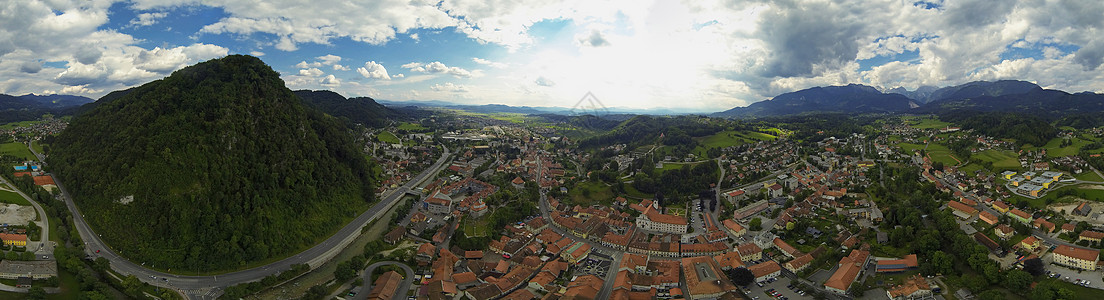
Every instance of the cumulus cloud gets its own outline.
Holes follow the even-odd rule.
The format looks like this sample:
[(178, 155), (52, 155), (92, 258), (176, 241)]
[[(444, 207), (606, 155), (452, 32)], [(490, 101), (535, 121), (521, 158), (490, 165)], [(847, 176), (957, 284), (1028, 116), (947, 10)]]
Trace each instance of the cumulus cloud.
[(37, 61), (27, 61), (22, 63), (19, 68), (20, 72), (29, 73), (34, 74), (32, 73), (37, 73), (42, 70), (42, 63)]
[(416, 62), (408, 63), (400, 66), (413, 72), (429, 73), (434, 74), (446, 73), (460, 78), (469, 78), (473, 76), (473, 72), (457, 67), (450, 67), (438, 61), (423, 64)]
[[(357, 72), (362, 76), (369, 79), (377, 79), (390, 80), (391, 78), (388, 74), (386, 68), (382, 65), (374, 61), (369, 61), (365, 63), (364, 67), (357, 68)], [(396, 77), (400, 77), (397, 74)]]
[(324, 74), (324, 72), (317, 68), (310, 68), (308, 69), (303, 69), (299, 70), (299, 75), (302, 76), (312, 77), (316, 77), (320, 76)]
[(135, 26), (150, 26), (156, 24), (158, 20), (168, 15), (164, 12), (155, 12), (153, 13), (142, 13), (137, 15), (136, 18), (130, 21), (130, 25)]
[(459, 85), (451, 83), (445, 83), (443, 84), (435, 84), (430, 87), (433, 91), (446, 92), (461, 93), (468, 92), (468, 88), (463, 85)]
[(484, 59), (478, 58), (472, 58), (473, 62), (477, 63), (481, 65), (485, 65), (493, 68), (497, 68), (500, 69), (508, 67), (508, 65), (504, 63), (496, 62)]
[(333, 75), (331, 74), (323, 78), (320, 85), (332, 87), (339, 86), (342, 82)]

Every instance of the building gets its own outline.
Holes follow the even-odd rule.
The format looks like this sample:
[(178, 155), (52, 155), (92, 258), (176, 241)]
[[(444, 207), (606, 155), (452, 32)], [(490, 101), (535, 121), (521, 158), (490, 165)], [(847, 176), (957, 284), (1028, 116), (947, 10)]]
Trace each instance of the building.
[(1029, 224), (1031, 221), (1031, 215), (1021, 210), (1017, 209), (1014, 208), (1009, 211), (1008, 216), (1022, 223)]
[(992, 208), (1002, 214), (1006, 214), (1010, 211), (1011, 207), (1006, 203), (1002, 201), (996, 201), (992, 203)]
[(901, 259), (889, 260), (881, 260), (877, 262), (876, 271), (878, 273), (892, 273), (903, 272), (910, 269), (914, 269), (918, 267), (917, 255), (913, 254), (910, 254)]
[(447, 214), (451, 212), (451, 205), (453, 201), (450, 196), (439, 191), (436, 191), (429, 197), (424, 201), (424, 208), (433, 213), (443, 214)]
[(1089, 206), (1087, 202), (1082, 202), (1078, 207), (1073, 210), (1073, 213), (1079, 215), (1084, 216), (1088, 216), (1088, 215), (1091, 211), (1091, 206)]
[(636, 222), (637, 227), (645, 230), (679, 234), (686, 234), (688, 224), (685, 217), (663, 214), (648, 206), (642, 214), (637, 217)]
[(1078, 242), (1085, 240), (1095, 243), (1100, 243), (1101, 239), (1104, 238), (1104, 232), (1100, 232), (1088, 230), (1085, 230), (1079, 235)]
[(747, 206), (737, 209), (734, 213), (734, 220), (743, 220), (748, 218), (752, 216), (769, 208), (769, 202), (766, 200), (761, 200)]
[(994, 233), (1001, 239), (1006, 240), (1012, 237), (1015, 233), (1014, 229), (1009, 226), (1004, 224), (1001, 224), (994, 228)]
[(784, 264), (784, 268), (795, 274), (804, 270), (808, 268), (808, 267), (814, 259), (811, 253), (809, 253), (798, 257)]
[(28, 238), (26, 234), (18, 234), (0, 233), (0, 240), (2, 240), (4, 245), (11, 246), (26, 247)]
[(22, 261), (4, 260), (0, 262), (0, 278), (5, 279), (10, 279), (14, 280), (20, 277), (29, 277), (35, 280), (44, 279), (57, 276), (57, 268), (56, 261), (49, 260), (41, 261)]
[(849, 256), (842, 258), (838, 264), (838, 268), (834, 274), (823, 284), (828, 291), (840, 294), (846, 294), (852, 284), (858, 278), (862, 275), (870, 256), (867, 251), (859, 250), (852, 250)]
[(725, 194), (726, 199), (730, 202), (735, 202), (747, 199), (746, 191), (738, 189), (736, 190), (726, 193)]
[(1040, 243), (1039, 239), (1032, 235), (1025, 238), (1019, 243), (1020, 247), (1026, 250), (1030, 251), (1034, 251), (1039, 247), (1041, 243)]
[(756, 282), (760, 282), (775, 278), (781, 275), (781, 267), (778, 263), (773, 260), (768, 260), (768, 261), (751, 266), (748, 269), (754, 274)]
[(1054, 263), (1076, 269), (1092, 271), (1095, 271), (1099, 258), (1100, 250), (1061, 245), (1056, 248), (1052, 253), (1053, 261)]
[(749, 261), (759, 260), (762, 259), (762, 248), (754, 243), (745, 243), (737, 246), (736, 250), (743, 259)]
[(950, 201), (947, 206), (953, 210), (953, 214), (963, 219), (968, 219), (978, 214), (978, 210), (963, 203), (956, 201)]
[(1017, 172), (1013, 171), (1006, 171), (1002, 173), (1001, 172), (1001, 176), (1007, 180), (1011, 179), (1011, 178), (1017, 174)]
[(681, 261), (682, 270), (685, 278), (687, 290), (685, 295), (687, 299), (716, 299), (729, 292), (736, 290), (736, 286), (731, 283), (712, 258), (705, 256), (700, 257), (684, 258)]
[(1056, 226), (1055, 224), (1046, 220), (1041, 217), (1034, 220), (1032, 224), (1034, 228), (1039, 229), (1048, 233), (1052, 232), (1055, 230)]
[(887, 290), (887, 295), (889, 299), (896, 300), (929, 299), (932, 297), (933, 293), (931, 286), (925, 278), (918, 274), (906, 279), (904, 283), (896, 287)]
[(981, 211), (979, 214), (979, 220), (980, 220), (990, 225), (994, 225), (999, 222), (999, 218), (997, 216), (990, 213), (986, 211)]
[(798, 250), (790, 245), (780, 238), (776, 237), (773, 241), (773, 245), (787, 256), (791, 258), (795, 258), (802, 254)]
[(747, 232), (746, 228), (742, 226), (733, 220), (731, 219), (725, 219), (722, 223), (729, 233), (733, 235), (738, 237), (743, 236)]

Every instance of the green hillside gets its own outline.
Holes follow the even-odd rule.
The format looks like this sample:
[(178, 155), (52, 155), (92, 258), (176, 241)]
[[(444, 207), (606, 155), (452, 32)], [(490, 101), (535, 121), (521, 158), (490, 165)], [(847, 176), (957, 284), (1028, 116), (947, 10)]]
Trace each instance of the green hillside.
[[(298, 252), (322, 240), (366, 208), (373, 199), (369, 164), (339, 120), (304, 106), (272, 69), (255, 57), (234, 55), (184, 68), (163, 79), (147, 83), (118, 98), (97, 105), (89, 111), (73, 119), (69, 128), (56, 137), (50, 162), (95, 230), (115, 249), (130, 260), (174, 271), (210, 272), (234, 269), (259, 261)], [(133, 202), (122, 204), (119, 199), (133, 195)]]

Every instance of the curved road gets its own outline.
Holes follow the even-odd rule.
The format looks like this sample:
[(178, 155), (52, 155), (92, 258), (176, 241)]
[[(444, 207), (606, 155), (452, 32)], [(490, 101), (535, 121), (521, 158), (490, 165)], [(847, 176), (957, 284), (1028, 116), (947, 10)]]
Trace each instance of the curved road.
[(4, 177), (0, 177), (0, 183), (4, 184), (11, 190), (15, 192), (32, 204), (41, 220), (39, 221), (34, 221), (41, 229), (41, 233), (39, 243), (39, 247), (35, 249), (35, 253), (36, 259), (44, 257), (48, 258), (52, 258), (54, 245), (49, 241), (49, 219), (43, 208), (35, 201), (18, 189), (12, 184), (7, 181)]
[(349, 299), (356, 300), (366, 300), (369, 294), (372, 290), (372, 274), (376, 268), (385, 265), (394, 265), (403, 269), (405, 273), (403, 281), (398, 288), (395, 295), (393, 296), (393, 300), (407, 299), (407, 294), (412, 284), (415, 272), (410, 267), (402, 263), (394, 261), (384, 261), (371, 264), (364, 271), (362, 275), (364, 285), (360, 292)]
[(171, 274), (145, 268), (118, 255), (101, 240), (88, 225), (62, 183), (54, 176), (55, 181), (62, 192), (62, 196), (74, 218), (74, 222), (82, 239), (86, 243), (85, 250), (87, 255), (106, 257), (114, 270), (124, 275), (133, 275), (143, 281), (156, 286), (178, 290), (187, 297), (193, 299), (213, 299), (221, 293), (221, 288), (247, 282), (259, 280), (265, 277), (289, 269), (294, 264), (309, 264), (312, 270), (332, 258), (359, 235), (362, 227), (386, 213), (407, 191), (435, 175), (447, 163), (450, 153), (447, 147), (443, 147), (443, 154), (434, 164), (363, 213), (325, 241), (298, 254), (264, 266), (224, 274), (207, 276), (191, 276)]

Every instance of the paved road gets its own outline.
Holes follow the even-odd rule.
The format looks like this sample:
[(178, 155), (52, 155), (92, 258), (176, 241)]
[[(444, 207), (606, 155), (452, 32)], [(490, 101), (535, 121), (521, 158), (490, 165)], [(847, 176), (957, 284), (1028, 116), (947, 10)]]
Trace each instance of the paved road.
[(374, 282), (372, 280), (372, 274), (376, 268), (386, 265), (394, 265), (401, 268), (405, 271), (403, 282), (398, 288), (393, 300), (407, 299), (407, 294), (412, 284), (415, 272), (407, 265), (399, 262), (391, 261), (384, 261), (371, 264), (366, 268), (362, 274), (364, 285), (360, 292), (349, 299), (356, 300), (363, 300), (367, 299), (368, 295), (372, 290)]
[(62, 196), (71, 212), (81, 238), (86, 244), (85, 250), (88, 255), (105, 257), (109, 260), (113, 269), (124, 275), (133, 275), (144, 281), (156, 286), (180, 290), (187, 297), (193, 299), (212, 299), (221, 294), (221, 288), (241, 283), (259, 280), (267, 276), (289, 269), (296, 264), (309, 264), (312, 269), (318, 267), (332, 258), (359, 235), (363, 226), (381, 216), (403, 197), (405, 191), (432, 177), (445, 165), (451, 153), (445, 147), (443, 154), (433, 165), (373, 206), (325, 241), (294, 256), (263, 266), (224, 274), (208, 276), (190, 276), (171, 274), (148, 269), (143, 266), (122, 257), (108, 247), (88, 225), (62, 183), (54, 176), (54, 180), (62, 191)]
[(36, 255), (36, 259), (44, 256), (48, 259), (52, 259), (54, 246), (52, 242), (49, 241), (49, 219), (43, 208), (37, 202), (17, 188), (3, 177), (0, 177), (0, 183), (1, 183), (17, 193), (32, 204), (41, 220), (37, 221), (34, 221), (41, 229), (39, 244), (34, 250)]

